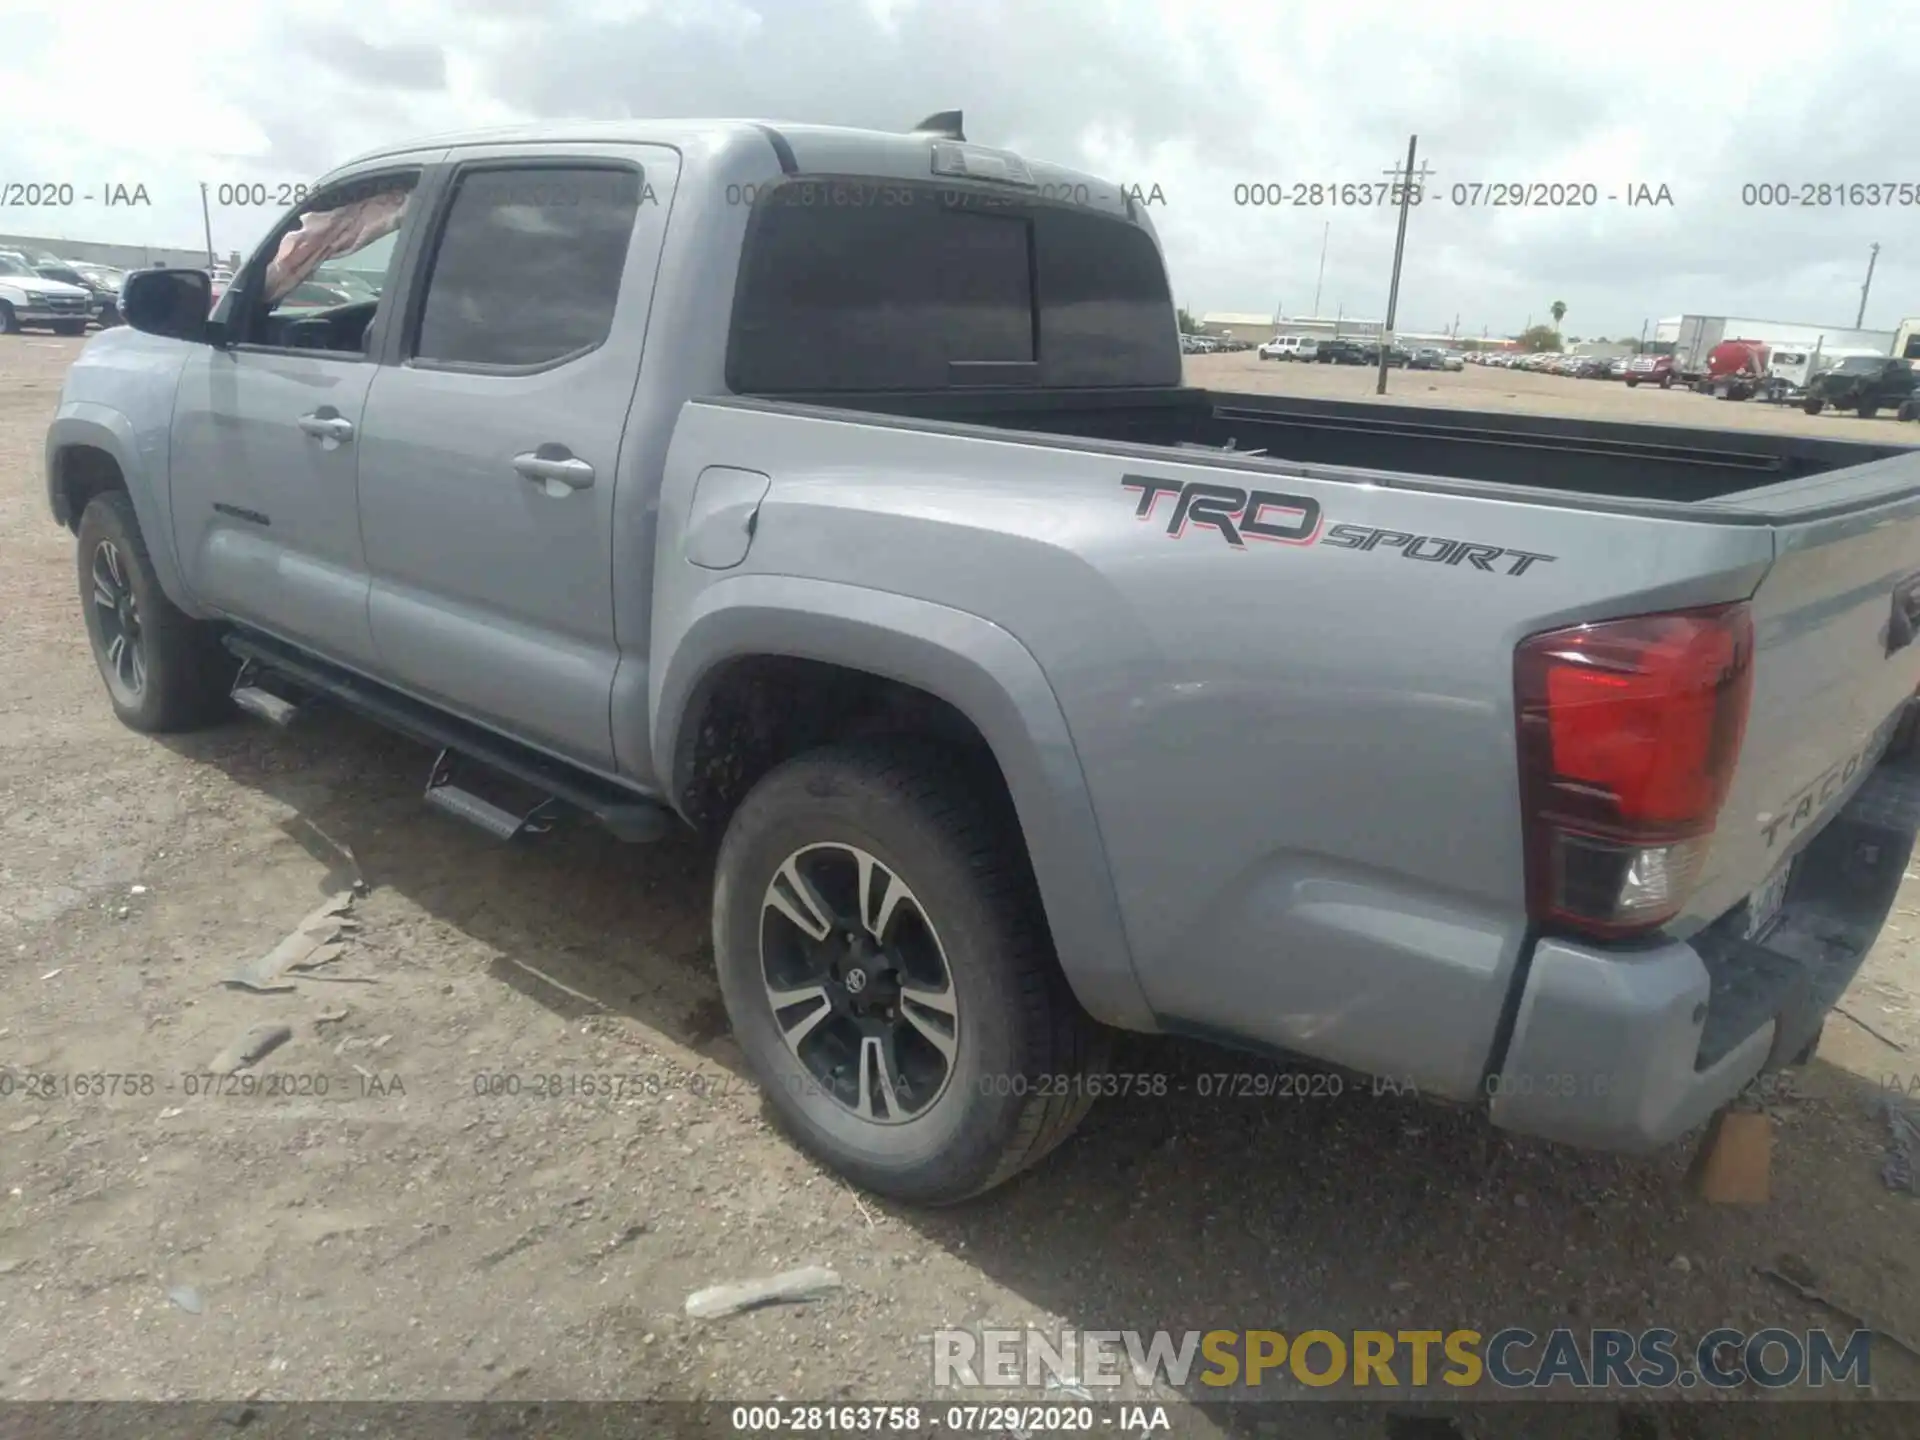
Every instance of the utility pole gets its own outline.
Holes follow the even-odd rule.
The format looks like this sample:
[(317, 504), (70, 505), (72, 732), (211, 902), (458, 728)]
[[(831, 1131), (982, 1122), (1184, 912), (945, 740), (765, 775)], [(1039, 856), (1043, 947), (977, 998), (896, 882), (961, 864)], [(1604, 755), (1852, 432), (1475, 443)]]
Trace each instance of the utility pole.
[(1317, 319), (1320, 315), (1321, 293), (1330, 232), (1330, 220), (1323, 227), (1323, 243), (1316, 282), (1315, 297), (1312, 314)]
[(208, 201), (208, 182), (200, 182), (203, 211), (203, 218), (208, 266), (213, 267), (216, 263), (211, 232), (210, 212)]
[(1417, 134), (1410, 136), (1404, 175), (1392, 170), (1385, 172), (1400, 183), (1401, 197), (1396, 241), (1385, 322), (1381, 334), (1376, 394), (1386, 395), (1387, 375), (1395, 321), (1410, 203), (1416, 178), (1414, 169), (1417, 147)]
[(1860, 329), (1864, 323), (1864, 316), (1878, 252), (1881, 246), (1876, 242), (1871, 245), (1869, 261), (1865, 280), (1861, 288), (1861, 300), (1855, 328)]

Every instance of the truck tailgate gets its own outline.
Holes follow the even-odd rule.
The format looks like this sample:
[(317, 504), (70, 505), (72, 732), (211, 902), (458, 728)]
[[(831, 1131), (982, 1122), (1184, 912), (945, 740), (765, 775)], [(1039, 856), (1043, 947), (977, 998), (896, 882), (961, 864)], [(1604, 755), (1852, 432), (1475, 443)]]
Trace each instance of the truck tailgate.
[(1776, 557), (1751, 600), (1755, 645), (1752, 699), (1744, 742), (1701, 883), (1676, 929), (1707, 924), (1763, 888), (1867, 779), (1904, 702), (1920, 683), (1920, 643), (1913, 639), (1920, 613), (1920, 451), (1847, 470), (1754, 490), (1714, 508), (1763, 513), (1773, 521)]

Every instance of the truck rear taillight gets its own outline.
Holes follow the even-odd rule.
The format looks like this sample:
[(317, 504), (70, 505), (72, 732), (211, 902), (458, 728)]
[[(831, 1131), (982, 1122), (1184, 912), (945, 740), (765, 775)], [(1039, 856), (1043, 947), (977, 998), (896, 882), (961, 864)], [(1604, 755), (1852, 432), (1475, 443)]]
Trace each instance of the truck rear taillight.
[(1530, 913), (1535, 923), (1620, 939), (1655, 928), (1679, 914), (1698, 877), (1740, 750), (1751, 695), (1753, 631), (1749, 608), (1743, 604), (1649, 615), (1551, 631), (1527, 638), (1516, 650), (1515, 687)]

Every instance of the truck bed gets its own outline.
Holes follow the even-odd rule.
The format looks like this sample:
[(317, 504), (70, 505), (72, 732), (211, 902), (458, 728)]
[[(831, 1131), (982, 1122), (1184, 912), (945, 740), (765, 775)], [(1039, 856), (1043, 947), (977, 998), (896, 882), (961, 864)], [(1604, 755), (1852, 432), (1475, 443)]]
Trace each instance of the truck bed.
[(1148, 445), (1227, 447), (1284, 461), (1396, 473), (1395, 485), (1428, 478), (1517, 487), (1602, 499), (1697, 504), (1784, 482), (1910, 453), (1917, 447), (1686, 427), (1313, 399), (1180, 388), (1109, 392), (1038, 391), (1015, 397), (948, 392), (783, 399), (938, 421)]
[[(1158, 392), (838, 396), (832, 407), (743, 398), (692, 401), (678, 416), (659, 513), (662, 537), (679, 536), (697, 477), (718, 466), (770, 477), (745, 563), (722, 572), (676, 563), (678, 538), (664, 539), (654, 614), (654, 651), (670, 655), (722, 592), (763, 607), (790, 576), (836, 576), (848, 613), (920, 605), (936, 631), (974, 616), (1031, 658), (1071, 740), (1072, 775), (1083, 776), (1140, 990), (1161, 1028), (1227, 1036), (1407, 1080), (1425, 1094), (1474, 1099), (1510, 1038), (1566, 1059), (1571, 1045), (1519, 1002), (1542, 937), (1530, 921), (1515, 692), (1516, 650), (1530, 635), (1617, 618), (1745, 604), (1753, 632), (1752, 703), (1713, 840), (1656, 946), (1607, 947), (1556, 931), (1539, 986), (1585, 996), (1617, 993), (1624, 959), (1658, 1021), (1660, 1058), (1640, 1065), (1595, 1022), (1568, 1023), (1594, 1042), (1564, 1069), (1661, 1077), (1609, 1100), (1592, 1139), (1670, 1138), (1737, 1090), (1788, 1027), (1770, 1021), (1781, 996), (1738, 942), (1718, 992), (1692, 938), (1734, 932), (1867, 779), (1894, 716), (1920, 683), (1920, 648), (1893, 632), (1920, 574), (1920, 449), (1165, 388)], [(1848, 921), (1824, 994), (1843, 984), (1885, 916), (1874, 877), (1827, 883), (1818, 855), (1786, 886), (1781, 933)], [(888, 675), (939, 693), (972, 663), (913, 666), (893, 655)], [(1061, 941), (1074, 971), (1111, 963), (1107, 949)], [(1872, 838), (1873, 865), (1905, 866), (1905, 842)], [(1554, 1134), (1552, 1122), (1507, 1099), (1508, 1124)], [(1033, 846), (1044, 887), (1057, 857), (1043, 838)]]

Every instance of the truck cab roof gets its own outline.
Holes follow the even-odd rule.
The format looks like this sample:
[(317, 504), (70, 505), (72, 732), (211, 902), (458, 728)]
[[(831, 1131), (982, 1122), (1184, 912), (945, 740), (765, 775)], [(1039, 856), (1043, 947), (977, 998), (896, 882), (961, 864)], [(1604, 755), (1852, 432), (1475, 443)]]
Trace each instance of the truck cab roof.
[[(550, 122), (437, 134), (363, 153), (332, 173), (339, 174), (381, 161), (446, 150), (516, 145), (645, 144), (668, 146), (686, 155), (719, 162), (746, 150), (772, 155), (786, 175), (851, 175), (919, 181), (948, 179), (1002, 179), (1010, 188), (1068, 200), (1093, 210), (1145, 221), (1121, 184), (1077, 169), (1021, 156), (1010, 150), (957, 139), (933, 131), (889, 132), (856, 128), (747, 119), (652, 119), (640, 120)], [(1008, 163), (1030, 183), (1020, 183), (988, 172)], [(980, 169), (938, 169), (939, 164), (964, 164), (970, 157)]]

